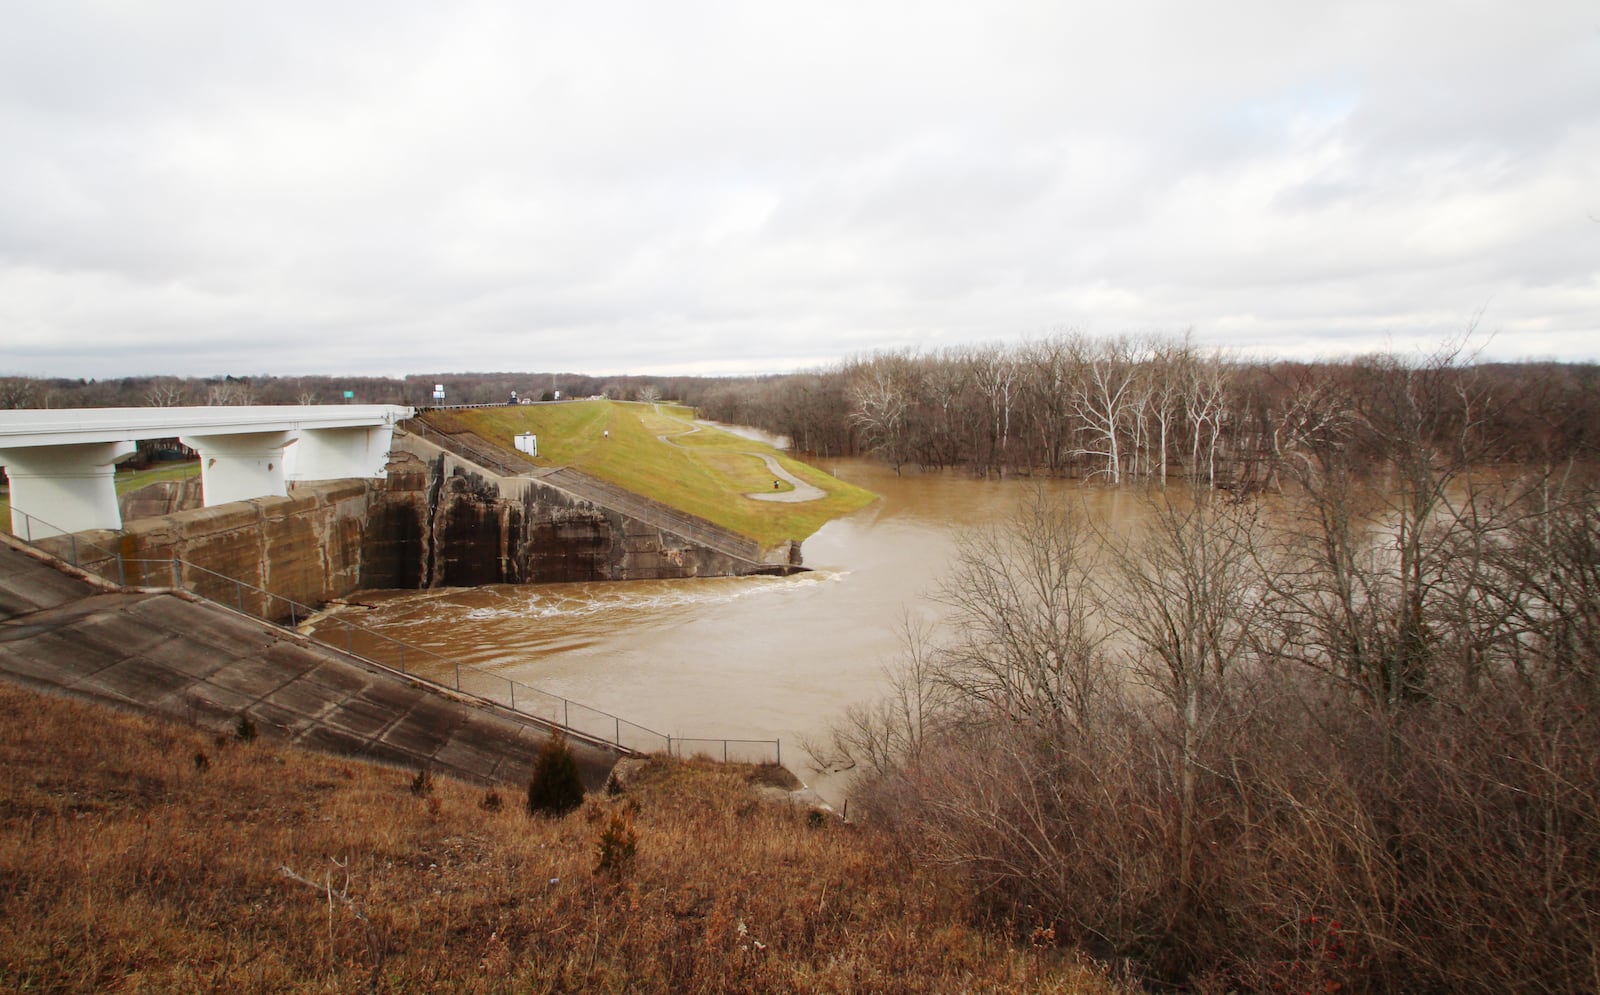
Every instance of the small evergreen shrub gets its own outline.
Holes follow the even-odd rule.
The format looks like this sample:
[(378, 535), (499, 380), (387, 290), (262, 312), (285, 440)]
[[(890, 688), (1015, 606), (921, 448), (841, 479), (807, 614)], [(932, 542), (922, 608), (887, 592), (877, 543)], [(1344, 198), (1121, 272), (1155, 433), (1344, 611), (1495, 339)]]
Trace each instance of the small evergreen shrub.
[(257, 727), (248, 714), (241, 712), (238, 717), (235, 726), (235, 737), (238, 741), (247, 743), (253, 741), (257, 736)]
[(563, 734), (557, 732), (544, 743), (536, 757), (528, 790), (528, 809), (530, 814), (563, 815), (579, 807), (583, 803), (584, 791), (575, 758)]

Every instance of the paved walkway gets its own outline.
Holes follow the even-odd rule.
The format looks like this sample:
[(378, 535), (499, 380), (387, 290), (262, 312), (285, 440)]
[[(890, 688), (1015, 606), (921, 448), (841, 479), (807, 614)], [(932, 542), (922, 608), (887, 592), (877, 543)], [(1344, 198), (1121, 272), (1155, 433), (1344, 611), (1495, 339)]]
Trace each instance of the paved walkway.
[(785, 470), (775, 458), (769, 455), (754, 453), (745, 453), (764, 460), (769, 470), (775, 477), (780, 478), (791, 485), (793, 489), (789, 491), (757, 492), (744, 495), (749, 499), (785, 503), (801, 503), (820, 499), (826, 496), (826, 492), (804, 481)]
[[(175, 592), (122, 590), (70, 573), (5, 537), (0, 537), (0, 678), (44, 692), (65, 694), (231, 733), (241, 714), (249, 715), (263, 737), (326, 752), (485, 783), (527, 784), (534, 755), (549, 733), (545, 726), (509, 711), (487, 706), (310, 642), (296, 634)], [(614, 751), (576, 741), (572, 744), (587, 788), (599, 789), (618, 758)]]
[[(825, 491), (797, 477), (782, 467), (776, 458), (764, 453), (744, 451), (734, 455), (746, 455), (762, 460), (771, 474), (791, 486), (792, 490), (784, 491), (775, 488), (773, 492), (759, 492), (745, 493), (744, 497), (755, 500), (784, 503), (802, 503), (817, 500), (827, 496)], [(694, 434), (702, 430), (699, 423), (686, 431), (657, 437), (660, 442), (688, 451), (694, 451), (691, 447), (681, 446), (675, 439)], [(726, 427), (707, 422), (714, 427), (726, 431)]]

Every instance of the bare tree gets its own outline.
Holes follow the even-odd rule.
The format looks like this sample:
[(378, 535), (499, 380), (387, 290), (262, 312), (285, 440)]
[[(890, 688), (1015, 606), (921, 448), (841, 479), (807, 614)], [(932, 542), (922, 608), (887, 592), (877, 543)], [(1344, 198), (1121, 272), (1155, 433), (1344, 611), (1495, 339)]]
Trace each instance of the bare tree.
[(1129, 346), (1126, 338), (1110, 342), (1085, 346), (1080, 343), (1081, 377), (1073, 386), (1072, 401), (1075, 412), (1083, 425), (1088, 441), (1076, 454), (1099, 457), (1103, 462), (1102, 474), (1114, 485), (1123, 482), (1123, 450), (1128, 422), (1137, 399), (1136, 382), (1139, 371), (1128, 354)]
[[(1451, 552), (1474, 525), (1472, 516), (1451, 508), (1449, 492), (1461, 482), (1477, 451), (1477, 427), (1482, 414), (1471, 371), (1456, 367), (1457, 347), (1449, 346), (1411, 367), (1388, 357), (1375, 357), (1354, 368), (1368, 382), (1356, 401), (1336, 400), (1341, 391), (1315, 388), (1297, 400), (1298, 416), (1288, 420), (1296, 459), (1290, 461), (1302, 496), (1292, 521), (1280, 530), (1284, 566), (1272, 578), (1282, 645), (1293, 647), (1301, 661), (1338, 677), (1380, 708), (1389, 709), (1427, 696), (1438, 660), (1433, 626), (1444, 612), (1438, 603), (1451, 589), (1444, 576)], [(1306, 403), (1308, 397), (1323, 399), (1317, 407)]]
[(938, 653), (939, 677), (960, 700), (981, 703), (987, 712), (1034, 725), (1055, 735), (1085, 729), (1107, 688), (1105, 633), (1098, 622), (1091, 578), (1096, 566), (1097, 538), (1081, 511), (1037, 488), (1006, 523), (962, 536), (949, 574), (940, 584), (934, 599), (948, 607), (953, 638)]
[(184, 404), (187, 393), (184, 382), (173, 378), (162, 377), (155, 380), (150, 384), (145, 393), (145, 401), (149, 406), (162, 407), (180, 406)]
[(1227, 406), (1228, 379), (1226, 362), (1222, 355), (1215, 352), (1203, 357), (1189, 356), (1184, 364), (1185, 383), (1183, 389), (1184, 411), (1191, 435), (1189, 474), (1198, 478), (1203, 457), (1205, 469), (1204, 479), (1210, 488), (1217, 485), (1216, 468), (1217, 452)]
[(956, 702), (941, 679), (930, 627), (906, 614), (901, 623), (904, 651), (897, 665), (887, 671), (888, 692), (877, 701), (849, 706), (842, 720), (833, 725), (826, 744), (802, 743), (818, 771), (853, 771), (857, 779), (865, 782), (887, 778), (900, 768), (920, 762), (925, 744), (940, 730), (950, 725)]
[(910, 413), (915, 395), (915, 376), (910, 367), (908, 356), (876, 357), (855, 372), (850, 390), (854, 413), (853, 420), (862, 433), (868, 447), (892, 465), (898, 474), (910, 455)]
[(1543, 474), (1515, 500), (1518, 512), (1504, 531), (1502, 540), (1491, 545), (1485, 554), (1497, 582), (1473, 588), (1494, 621), (1504, 621), (1505, 639), (1497, 644), (1508, 669), (1523, 685), (1562, 689), (1575, 700), (1585, 700), (1600, 707), (1600, 489), (1590, 471), (1570, 465), (1554, 473)]
[(1161, 488), (1166, 486), (1169, 473), (1168, 461), (1171, 441), (1186, 393), (1191, 382), (1190, 367), (1194, 359), (1186, 339), (1178, 344), (1152, 337), (1149, 353), (1148, 387), (1146, 395), (1150, 418), (1155, 425), (1155, 438), (1151, 444), (1154, 456), (1151, 472)]
[(206, 405), (215, 406), (246, 406), (254, 403), (254, 392), (249, 383), (241, 380), (227, 380), (208, 385)]
[(1190, 888), (1198, 840), (1198, 784), (1204, 768), (1202, 755), (1229, 694), (1235, 671), (1248, 669), (1252, 628), (1261, 611), (1260, 588), (1254, 574), (1255, 515), (1250, 506), (1222, 500), (1196, 487), (1183, 499), (1153, 502), (1134, 539), (1107, 535), (1112, 567), (1102, 584), (1100, 603), (1128, 641), (1123, 651), (1129, 671), (1162, 704), (1174, 730), (1179, 811), (1179, 885)]
[(974, 385), (986, 400), (988, 409), (987, 432), (987, 445), (983, 465), (985, 472), (1005, 469), (1010, 441), (1013, 398), (1018, 377), (1018, 366), (1014, 357), (1007, 351), (999, 347), (989, 347), (972, 353), (972, 367), (974, 374)]
[(923, 381), (929, 407), (930, 422), (927, 432), (927, 461), (940, 468), (957, 464), (961, 458), (961, 408), (971, 381), (969, 364), (962, 362), (958, 356), (947, 353), (935, 357), (926, 372)]
[(32, 408), (39, 405), (39, 393), (38, 382), (24, 377), (0, 377), (0, 408), (5, 410)]
[(1024, 347), (1020, 361), (1022, 365), (1022, 406), (1024, 414), (1032, 423), (1039, 463), (1052, 474), (1065, 468), (1073, 426), (1068, 389), (1072, 376), (1070, 369), (1071, 349), (1064, 337), (1054, 336)]

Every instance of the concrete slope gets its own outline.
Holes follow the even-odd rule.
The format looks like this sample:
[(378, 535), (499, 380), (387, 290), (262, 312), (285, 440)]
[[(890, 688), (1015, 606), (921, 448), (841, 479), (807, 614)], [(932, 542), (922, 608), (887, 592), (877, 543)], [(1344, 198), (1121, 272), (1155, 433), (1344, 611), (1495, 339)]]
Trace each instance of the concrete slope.
[[(123, 591), (80, 576), (8, 541), (0, 544), (0, 678), (47, 693), (61, 693), (231, 733), (242, 715), (248, 715), (263, 736), (321, 751), (484, 783), (526, 785), (535, 753), (550, 732), (543, 725), (511, 712), (458, 697), (450, 692), (318, 645), (296, 634), (173, 592)], [(573, 741), (583, 779), (591, 790), (600, 788), (618, 757), (613, 750)]]

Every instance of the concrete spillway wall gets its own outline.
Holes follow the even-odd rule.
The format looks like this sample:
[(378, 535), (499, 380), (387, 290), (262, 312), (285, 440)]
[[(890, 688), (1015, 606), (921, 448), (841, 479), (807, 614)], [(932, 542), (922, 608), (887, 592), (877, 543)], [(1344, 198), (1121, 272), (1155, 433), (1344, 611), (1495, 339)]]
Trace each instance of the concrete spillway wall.
[[(129, 521), (120, 531), (90, 531), (41, 541), (38, 545), (130, 586), (162, 587), (184, 586), (206, 597), (269, 618), (287, 618), (298, 611), (287, 602), (316, 606), (364, 587), (363, 558), (370, 509), (382, 500), (383, 480), (348, 480), (298, 485), (290, 496), (260, 498)], [(115, 565), (98, 561), (112, 559), (107, 553), (121, 554), (120, 575)]]
[[(718, 551), (670, 529), (655, 525), (593, 500), (584, 499), (536, 475), (504, 476), (412, 435), (397, 442), (386, 491), (371, 517), (369, 546), (387, 551), (380, 559), (400, 570), (391, 583), (370, 583), (366, 586), (420, 587), (611, 580), (665, 579), (785, 572), (787, 564), (770, 564)], [(365, 575), (378, 581), (375, 569)]]
[(133, 586), (174, 586), (173, 559), (184, 560), (182, 584), (203, 595), (268, 618), (287, 618), (297, 611), (288, 601), (315, 607), (363, 588), (402, 588), (741, 575), (785, 571), (782, 567), (728, 555), (530, 476), (503, 477), (415, 437), (396, 440), (386, 479), (294, 484), (289, 496), (261, 498), (128, 521), (122, 531), (92, 531), (43, 541), (46, 548), (76, 543), (75, 561), (93, 566), (95, 548), (121, 554), (123, 582)]

